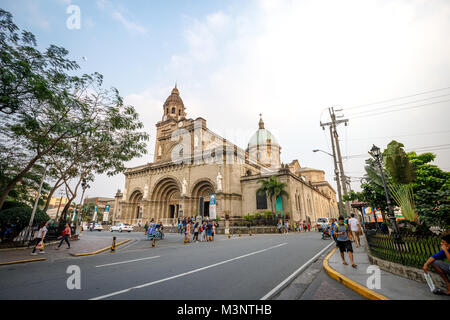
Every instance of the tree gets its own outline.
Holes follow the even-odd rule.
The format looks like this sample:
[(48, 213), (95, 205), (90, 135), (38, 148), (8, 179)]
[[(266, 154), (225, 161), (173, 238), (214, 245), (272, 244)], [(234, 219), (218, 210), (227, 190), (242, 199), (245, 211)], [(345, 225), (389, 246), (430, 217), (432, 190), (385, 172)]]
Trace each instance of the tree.
[(263, 185), (257, 190), (257, 193), (265, 193), (269, 198), (271, 202), (271, 203), (272, 212), (274, 212), (274, 199), (278, 199), (278, 197), (283, 196), (289, 197), (289, 193), (285, 190), (287, 188), (287, 184), (283, 182), (279, 182), (275, 176), (272, 176), (268, 179), (259, 179), (261, 180), (257, 181)]
[(415, 170), (414, 166), (410, 161), (406, 153), (403, 149), (404, 145), (393, 140), (388, 144), (387, 148), (384, 152), (384, 156), (385, 166), (390, 178), (389, 180), (388, 186), (390, 193), (397, 205), (401, 207), (402, 214), (406, 220), (412, 222), (417, 220), (417, 214), (414, 207), (413, 185), (412, 184), (415, 179)]
[[(63, 182), (67, 186), (69, 179), (78, 175), (80, 179), (93, 173), (102, 173), (115, 174), (124, 170), (124, 162), (145, 153), (148, 134), (140, 131), (143, 127), (134, 108), (124, 105), (117, 89), (106, 90), (101, 87), (103, 78), (99, 73), (80, 76), (70, 76), (66, 73), (79, 68), (75, 62), (67, 59), (67, 50), (51, 45), (44, 53), (37, 50), (34, 35), (23, 30), (21, 38), (17, 33), (18, 27), (13, 23), (11, 14), (0, 10), (1, 71), (0, 112), (7, 113), (8, 117), (0, 117), (0, 142), (5, 148), (13, 149), (22, 154), (22, 161), (16, 173), (8, 177), (0, 187), (0, 210), (9, 193), (39, 161), (47, 163), (55, 157), (61, 159), (68, 155), (76, 140), (89, 146), (73, 156), (77, 157), (82, 152), (96, 150), (93, 154), (84, 153), (82, 159), (76, 159), (74, 167), (59, 170), (60, 175), (52, 190)], [(72, 194), (71, 202), (76, 195), (76, 187)], [(98, 162), (97, 166), (91, 165), (94, 160)], [(92, 160), (85, 161), (90, 155)], [(101, 165), (107, 170), (102, 170)]]

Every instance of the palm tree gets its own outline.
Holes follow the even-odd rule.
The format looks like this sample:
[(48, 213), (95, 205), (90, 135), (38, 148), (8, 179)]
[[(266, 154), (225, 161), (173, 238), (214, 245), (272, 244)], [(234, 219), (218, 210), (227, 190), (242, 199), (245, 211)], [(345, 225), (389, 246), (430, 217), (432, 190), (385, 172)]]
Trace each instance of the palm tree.
[(269, 198), (271, 202), (272, 213), (273, 211), (274, 213), (274, 199), (278, 199), (278, 197), (283, 196), (289, 197), (289, 193), (285, 190), (287, 186), (287, 184), (283, 182), (278, 181), (276, 177), (272, 176), (268, 179), (260, 179), (258, 182), (262, 184), (262, 185), (257, 191), (258, 194), (262, 194), (265, 193)]

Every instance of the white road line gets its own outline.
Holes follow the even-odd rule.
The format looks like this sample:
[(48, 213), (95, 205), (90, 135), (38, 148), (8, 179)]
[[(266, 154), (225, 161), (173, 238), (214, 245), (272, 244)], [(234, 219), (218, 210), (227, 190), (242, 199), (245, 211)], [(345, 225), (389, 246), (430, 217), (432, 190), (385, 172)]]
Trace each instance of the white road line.
[(90, 300), (99, 300), (107, 298), (113, 296), (128, 292), (134, 289), (138, 289), (142, 288), (167, 281), (205, 270), (214, 267), (233, 261), (237, 260), (259, 253), (279, 247), (286, 245), (288, 243), (283, 243), (281, 244), (264, 249), (243, 255), (230, 259), (216, 263), (211, 265), (196, 269), (180, 274), (170, 277), (151, 282), (142, 285), (136, 286), (130, 288), (115, 292), (105, 295), (89, 299)]
[(126, 261), (113, 263), (101, 265), (96, 266), (98, 269), (98, 267), (102, 267), (114, 265), (128, 263), (138, 261), (146, 260), (151, 259), (158, 258), (161, 256), (151, 256), (153, 257), (149, 257), (140, 259), (128, 260)]
[(305, 269), (315, 260), (325, 251), (332, 245), (336, 243), (334, 241), (328, 245), (312, 258), (295, 271), (288, 277), (263, 297), (259, 300), (266, 300), (273, 296), (274, 295), (288, 283), (292, 279)]

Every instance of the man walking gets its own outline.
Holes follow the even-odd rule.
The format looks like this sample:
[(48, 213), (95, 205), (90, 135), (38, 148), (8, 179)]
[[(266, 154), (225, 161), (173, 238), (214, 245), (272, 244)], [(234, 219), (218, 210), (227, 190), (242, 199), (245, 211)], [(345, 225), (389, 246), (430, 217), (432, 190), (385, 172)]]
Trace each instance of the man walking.
[(334, 225), (334, 233), (337, 237), (337, 247), (339, 247), (341, 257), (344, 265), (349, 265), (345, 260), (344, 252), (348, 253), (353, 269), (357, 267), (353, 260), (353, 250), (351, 242), (349, 239), (351, 237), (350, 230), (348, 226), (344, 221), (344, 217), (340, 215), (338, 223)]
[(361, 231), (361, 227), (359, 221), (355, 218), (355, 214), (353, 213), (352, 212), (351, 217), (348, 221), (353, 238), (356, 244), (357, 249), (358, 248), (360, 244), (360, 239), (359, 234)]

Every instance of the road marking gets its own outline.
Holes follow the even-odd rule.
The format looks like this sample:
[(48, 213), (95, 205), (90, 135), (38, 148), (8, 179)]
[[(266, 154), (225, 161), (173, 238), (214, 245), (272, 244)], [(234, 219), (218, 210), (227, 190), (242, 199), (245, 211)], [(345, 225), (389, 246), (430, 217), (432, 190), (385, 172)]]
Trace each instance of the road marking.
[(324, 248), (312, 258), (309, 260), (299, 268), (296, 270), (288, 277), (277, 286), (259, 300), (266, 300), (273, 296), (274, 295), (286, 285), (290, 282), (289, 281), (295, 277), (301, 272), (305, 269), (315, 260), (325, 251), (332, 245), (335, 243), (334, 241), (328, 245)]
[(230, 259), (216, 263), (211, 265), (196, 269), (180, 274), (174, 276), (143, 284), (143, 285), (136, 286), (126, 289), (108, 294), (101, 296), (89, 299), (90, 300), (99, 300), (107, 298), (113, 296), (128, 292), (134, 289), (138, 289), (142, 288), (167, 281), (181, 277), (198, 272), (214, 267), (233, 261), (237, 260), (259, 253), (266, 251), (286, 245), (288, 243), (283, 243), (264, 249), (243, 255)]
[(127, 263), (139, 261), (151, 259), (158, 258), (161, 256), (154, 256), (152, 257), (143, 258), (139, 259), (129, 260), (126, 261), (113, 263), (107, 264), (96, 266), (97, 267), (102, 267), (114, 265)]

